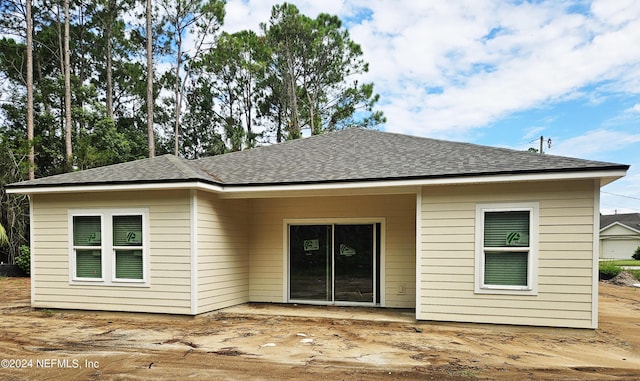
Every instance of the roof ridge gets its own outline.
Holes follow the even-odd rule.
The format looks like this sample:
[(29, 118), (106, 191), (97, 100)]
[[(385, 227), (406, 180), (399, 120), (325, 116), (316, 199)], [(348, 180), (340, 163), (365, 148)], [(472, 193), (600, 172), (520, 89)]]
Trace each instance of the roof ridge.
[(176, 168), (188, 177), (197, 178), (201, 179), (204, 177), (192, 167), (192, 162), (186, 159), (181, 158), (172, 154), (167, 154), (163, 155), (166, 159), (170, 161)]

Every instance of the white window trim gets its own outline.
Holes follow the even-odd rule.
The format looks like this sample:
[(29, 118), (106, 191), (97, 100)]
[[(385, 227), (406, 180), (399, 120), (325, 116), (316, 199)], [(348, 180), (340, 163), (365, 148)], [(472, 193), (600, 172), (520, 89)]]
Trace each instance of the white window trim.
[[(133, 208), (131, 209), (76, 209), (68, 210), (68, 232), (69, 254), (69, 284), (74, 285), (126, 286), (141, 287), (149, 287), (149, 225), (149, 213), (147, 208)], [(112, 235), (113, 229), (112, 222), (113, 216), (122, 216), (125, 215), (138, 215), (142, 216), (142, 228), (143, 240), (142, 244), (143, 260), (143, 279), (115, 279), (115, 262), (116, 258)], [(78, 216), (101, 216), (101, 250), (102, 278), (80, 278), (76, 277), (76, 260), (75, 249), (73, 239), (73, 217)]]
[[(520, 202), (518, 203), (503, 203), (477, 204), (476, 208), (475, 251), (475, 293), (480, 294), (532, 295), (538, 295), (538, 256), (539, 234), (539, 202)], [(484, 285), (484, 218), (486, 212), (503, 212), (505, 211), (530, 211), (530, 221), (528, 269), (527, 272), (528, 282), (528, 286), (506, 286)], [(508, 251), (521, 251), (516, 247), (508, 248)], [(496, 248), (495, 251), (501, 251), (501, 248)]]
[[(69, 269), (70, 283), (76, 283), (91, 284), (102, 283), (108, 278), (105, 278), (104, 244), (105, 230), (105, 217), (102, 211), (96, 211), (84, 210), (73, 213), (69, 212), (68, 224), (70, 253), (69, 254)], [(101, 217), (101, 242), (100, 246), (75, 246), (74, 243), (73, 217), (95, 217)], [(101, 257), (101, 278), (80, 278), (76, 277), (76, 249), (88, 249), (95, 250), (99, 248), (102, 254)]]

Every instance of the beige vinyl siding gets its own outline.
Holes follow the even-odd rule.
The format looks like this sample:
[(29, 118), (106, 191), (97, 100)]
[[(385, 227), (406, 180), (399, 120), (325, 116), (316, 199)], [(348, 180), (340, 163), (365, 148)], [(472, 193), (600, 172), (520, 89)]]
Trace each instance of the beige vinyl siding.
[(385, 307), (415, 308), (415, 195), (377, 195), (375, 196), (344, 196), (254, 199), (250, 201), (251, 212), (250, 269), (250, 300), (257, 302), (285, 302), (286, 269), (283, 224), (285, 219), (300, 219), (381, 218), (385, 220), (383, 236), (385, 245), (383, 255), (384, 292)]
[(248, 200), (238, 200), (220, 199), (217, 194), (197, 192), (198, 274), (198, 303), (197, 314), (249, 301), (249, 293), (248, 214)]
[[(150, 191), (146, 192), (122, 192), (70, 194), (32, 195), (33, 218), (32, 257), (33, 265), (32, 284), (34, 295), (32, 302), (33, 307), (144, 312), (186, 314), (190, 313), (190, 205), (188, 191)], [(149, 287), (90, 285), (69, 284), (69, 250), (68, 209), (104, 209), (108, 208), (124, 209), (129, 208), (148, 208), (149, 218)]]
[[(421, 208), (420, 299), (417, 314), (418, 319), (429, 320), (576, 327), (590, 328), (592, 324), (593, 238), (594, 204), (594, 181), (579, 181), (524, 183), (429, 187), (423, 187)], [(491, 295), (474, 293), (475, 224), (475, 209), (477, 203), (503, 203), (508, 202), (539, 202), (538, 294), (529, 296), (511, 295)]]

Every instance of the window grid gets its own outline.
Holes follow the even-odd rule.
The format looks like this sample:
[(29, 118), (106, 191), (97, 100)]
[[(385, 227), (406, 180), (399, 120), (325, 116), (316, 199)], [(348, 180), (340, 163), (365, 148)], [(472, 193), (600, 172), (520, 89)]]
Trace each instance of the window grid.
[(538, 203), (480, 204), (476, 206), (476, 248), (475, 293), (509, 294), (537, 295), (537, 250), (538, 228)]
[(146, 230), (148, 210), (69, 210), (69, 222), (71, 247), (70, 254), (70, 284), (92, 284), (134, 286), (148, 286), (148, 259), (147, 252), (148, 242)]

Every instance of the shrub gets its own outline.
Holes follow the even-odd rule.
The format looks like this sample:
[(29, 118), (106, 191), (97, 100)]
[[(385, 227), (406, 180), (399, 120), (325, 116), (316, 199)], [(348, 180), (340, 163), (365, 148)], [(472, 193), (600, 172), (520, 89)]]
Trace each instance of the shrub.
[(636, 260), (640, 260), (640, 246), (637, 247), (639, 248), (637, 248), (632, 256), (632, 258)]
[(603, 261), (605, 262), (600, 262), (599, 267), (599, 276), (600, 280), (607, 280), (613, 278), (619, 274), (622, 270), (621, 268), (617, 266), (613, 263), (609, 261)]
[(24, 245), (20, 247), (20, 253), (15, 259), (15, 264), (24, 271), (28, 274), (30, 274), (30, 248)]

